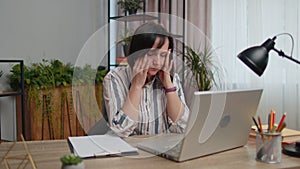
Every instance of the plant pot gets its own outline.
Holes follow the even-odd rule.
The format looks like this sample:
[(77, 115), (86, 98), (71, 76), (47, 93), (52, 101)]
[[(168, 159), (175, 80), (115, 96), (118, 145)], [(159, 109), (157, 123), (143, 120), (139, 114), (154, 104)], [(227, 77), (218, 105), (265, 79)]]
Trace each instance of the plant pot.
[(129, 45), (123, 44), (123, 48), (124, 56), (128, 56), (127, 55), (129, 49)]
[(84, 163), (82, 162), (76, 165), (62, 165), (61, 169), (84, 169), (85, 167)]
[[(95, 125), (98, 120), (102, 118), (102, 113), (104, 110), (102, 96), (102, 84), (95, 84), (95, 87), (87, 85), (75, 86), (58, 87), (46, 90), (39, 90), (37, 94), (31, 92), (26, 89), (25, 96), (25, 113), (26, 119), (25, 128), (28, 141), (29, 140), (39, 140), (66, 139), (70, 136), (81, 136), (85, 135), (85, 132), (90, 130), (91, 127)], [(46, 112), (47, 108), (51, 109), (51, 112)], [(95, 95), (96, 99), (96, 104), (93, 96)], [(45, 98), (49, 97), (49, 102)], [(47, 94), (51, 93), (51, 97)], [(99, 110), (100, 112), (96, 111), (94, 110)]]
[(133, 15), (137, 13), (137, 9), (129, 9), (127, 10), (129, 14), (129, 15)]

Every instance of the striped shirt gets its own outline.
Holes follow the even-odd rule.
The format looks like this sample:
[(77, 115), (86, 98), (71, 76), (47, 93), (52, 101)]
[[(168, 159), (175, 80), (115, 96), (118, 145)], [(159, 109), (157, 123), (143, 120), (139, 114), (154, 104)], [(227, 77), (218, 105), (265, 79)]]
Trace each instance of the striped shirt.
[(189, 110), (186, 104), (182, 88), (178, 74), (175, 74), (173, 78), (173, 84), (177, 89), (177, 93), (184, 107), (184, 113), (180, 120), (175, 123), (169, 118), (166, 112), (166, 97), (165, 93), (164, 88), (160, 80), (157, 76), (150, 82), (146, 84), (142, 89), (141, 94), (141, 98), (139, 108), (139, 121), (134, 121), (127, 116), (121, 109), (124, 103), (130, 88), (130, 81), (132, 78), (132, 73), (131, 69), (128, 65), (127, 67), (118, 67), (112, 70), (105, 76), (104, 81), (104, 93), (105, 105), (108, 117), (109, 124), (111, 129), (117, 134), (122, 137), (126, 137), (130, 135), (143, 135), (164, 133), (168, 133), (172, 132), (177, 133), (182, 133), (185, 129), (189, 113)]

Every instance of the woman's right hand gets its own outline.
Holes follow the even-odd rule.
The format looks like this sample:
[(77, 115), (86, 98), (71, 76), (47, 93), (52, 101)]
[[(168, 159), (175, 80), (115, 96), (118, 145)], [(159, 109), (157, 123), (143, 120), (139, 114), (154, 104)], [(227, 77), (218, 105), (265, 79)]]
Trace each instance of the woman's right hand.
[(131, 85), (137, 87), (137, 88), (141, 88), (143, 87), (145, 83), (147, 78), (147, 74), (149, 66), (147, 58), (147, 55), (143, 56), (145, 57), (141, 57), (137, 59), (133, 67), (133, 79), (131, 81)]

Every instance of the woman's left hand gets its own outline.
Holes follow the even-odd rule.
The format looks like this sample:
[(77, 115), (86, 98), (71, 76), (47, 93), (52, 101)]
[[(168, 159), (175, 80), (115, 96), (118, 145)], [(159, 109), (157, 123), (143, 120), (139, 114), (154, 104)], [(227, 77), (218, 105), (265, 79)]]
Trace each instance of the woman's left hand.
[(169, 88), (174, 87), (174, 86), (171, 80), (170, 73), (171, 70), (173, 65), (173, 60), (169, 61), (169, 57), (170, 57), (171, 50), (169, 49), (168, 53), (164, 61), (164, 63), (161, 69), (158, 73), (159, 73), (159, 77), (163, 84), (165, 88)]

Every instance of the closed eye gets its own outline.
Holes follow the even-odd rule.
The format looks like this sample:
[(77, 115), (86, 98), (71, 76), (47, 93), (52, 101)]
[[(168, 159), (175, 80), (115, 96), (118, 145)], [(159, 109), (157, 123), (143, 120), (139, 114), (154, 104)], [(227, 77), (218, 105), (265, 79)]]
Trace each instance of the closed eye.
[(156, 54), (156, 50), (149, 50), (147, 53), (148, 56), (154, 56)]
[(163, 52), (161, 53), (160, 54), (161, 57), (166, 57), (168, 53), (167, 52)]

